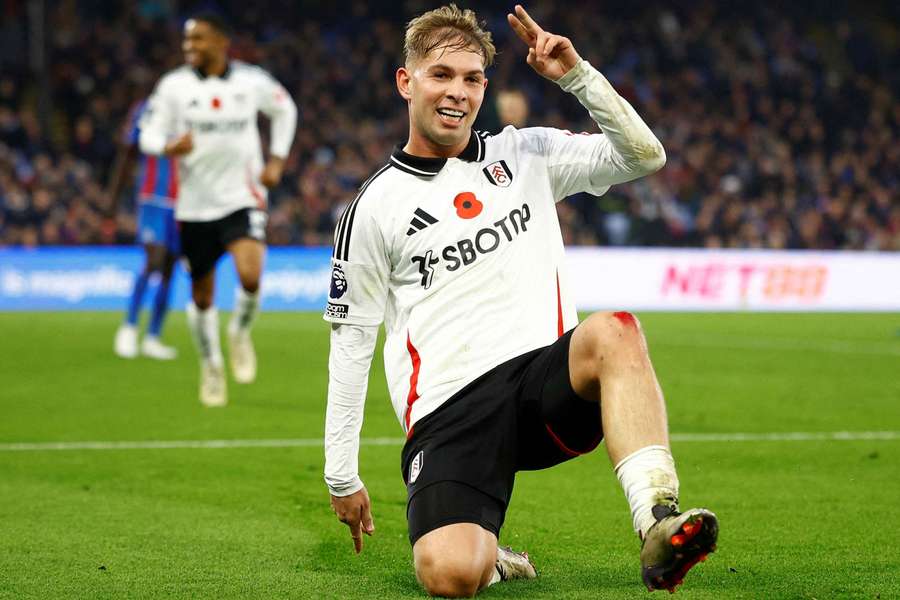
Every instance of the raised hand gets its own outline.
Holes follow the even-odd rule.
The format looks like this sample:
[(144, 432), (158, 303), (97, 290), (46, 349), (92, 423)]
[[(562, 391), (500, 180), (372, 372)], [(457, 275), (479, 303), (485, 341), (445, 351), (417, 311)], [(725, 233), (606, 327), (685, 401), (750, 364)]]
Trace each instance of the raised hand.
[(526, 61), (535, 71), (544, 77), (554, 81), (559, 79), (578, 63), (581, 59), (568, 38), (550, 33), (544, 30), (532, 19), (521, 5), (515, 5), (515, 14), (508, 14), (508, 21), (511, 27), (521, 40), (527, 44), (529, 49)]

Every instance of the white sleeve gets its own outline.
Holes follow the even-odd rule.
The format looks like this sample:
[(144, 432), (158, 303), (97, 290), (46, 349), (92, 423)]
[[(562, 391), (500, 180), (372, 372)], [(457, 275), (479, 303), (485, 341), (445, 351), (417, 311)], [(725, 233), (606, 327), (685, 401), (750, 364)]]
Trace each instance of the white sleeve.
[(324, 478), (331, 494), (335, 496), (346, 496), (354, 493), (363, 487), (358, 471), (359, 444), (369, 372), (379, 329), (375, 326), (332, 325), (329, 359), (329, 377), (324, 444), (325, 450), (325, 461)]
[(142, 153), (150, 155), (160, 155), (164, 153), (166, 143), (175, 132), (174, 125), (177, 114), (177, 102), (170, 92), (170, 86), (164, 78), (157, 85), (149, 99), (146, 108), (141, 116), (140, 123), (139, 147)]
[(558, 130), (547, 130), (548, 139), (545, 148), (554, 194), (557, 201), (574, 193), (587, 192), (602, 195), (612, 185), (629, 181), (659, 170), (665, 163), (666, 158), (662, 144), (628, 102), (618, 94), (604, 76), (583, 59), (565, 75), (556, 82), (563, 90), (573, 94), (586, 109), (604, 134), (575, 134)]
[(376, 218), (377, 197), (372, 197), (370, 192), (363, 191), (347, 208), (338, 223), (335, 233), (335, 244), (332, 260), (332, 274), (328, 302), (323, 319), (333, 323), (377, 326), (383, 321), (391, 271), (391, 266), (386, 243)]
[(284, 87), (269, 74), (261, 69), (257, 91), (259, 109), (270, 119), (271, 131), (270, 155), (284, 159), (288, 156), (295, 135), (297, 123), (297, 107)]

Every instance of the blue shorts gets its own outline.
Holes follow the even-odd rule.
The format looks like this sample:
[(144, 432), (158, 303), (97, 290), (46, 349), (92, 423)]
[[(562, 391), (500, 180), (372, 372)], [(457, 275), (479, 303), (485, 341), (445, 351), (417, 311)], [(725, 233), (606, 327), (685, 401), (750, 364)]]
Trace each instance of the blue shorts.
[(178, 255), (180, 251), (180, 242), (178, 230), (174, 215), (174, 209), (150, 203), (142, 203), (139, 208), (137, 240), (143, 245), (163, 245), (173, 254)]

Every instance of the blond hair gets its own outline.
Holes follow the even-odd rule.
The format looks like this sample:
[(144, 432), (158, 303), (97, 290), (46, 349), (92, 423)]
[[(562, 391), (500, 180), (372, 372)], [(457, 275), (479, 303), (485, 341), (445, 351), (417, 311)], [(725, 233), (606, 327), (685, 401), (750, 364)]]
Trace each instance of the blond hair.
[(407, 64), (423, 58), (438, 47), (447, 50), (467, 50), (474, 45), (482, 56), (484, 68), (489, 67), (493, 62), (496, 51), (490, 32), (484, 30), (485, 22), (479, 23), (474, 12), (469, 9), (461, 10), (454, 3), (427, 12), (413, 19), (407, 24), (404, 47), (404, 57)]

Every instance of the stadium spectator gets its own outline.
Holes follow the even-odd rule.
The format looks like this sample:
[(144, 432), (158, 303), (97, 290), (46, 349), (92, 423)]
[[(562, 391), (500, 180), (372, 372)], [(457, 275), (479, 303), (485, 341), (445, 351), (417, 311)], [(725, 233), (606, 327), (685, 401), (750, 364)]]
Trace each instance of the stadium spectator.
[[(596, 244), (900, 250), (895, 214), (900, 203), (900, 88), (898, 62), (900, 39), (887, 2), (858, 5), (814, 3), (735, 5), (706, 0), (667, 8), (657, 4), (625, 17), (603, 2), (588, 7), (593, 18), (546, 2), (533, 7), (542, 20), (587, 42), (585, 57), (603, 65), (611, 80), (656, 129), (670, 157), (666, 168), (649, 181), (619, 187), (603, 199), (584, 195), (561, 208), (565, 242)], [(30, 208), (36, 174), (54, 180), (54, 201), (65, 212), (80, 198), (93, 219), (81, 214), (81, 225), (92, 228), (73, 236), (54, 209), (40, 221), (15, 223), (22, 199), (0, 200), (0, 244), (132, 243), (135, 207), (128, 205), (114, 223), (101, 216), (102, 199), (92, 197), (86, 181), (106, 181), (113, 133), (143, 85), (179, 63), (179, 30), (184, 15), (170, 2), (120, 3), (99, 12), (91, 3), (57, 3), (50, 7), (47, 56), (50, 112), (41, 117), (40, 83), (27, 72), (26, 17), (23, 10), (6, 19), (0, 58), (0, 173), (0, 198), (22, 194)], [(396, 100), (386, 82), (398, 60), (388, 49), (398, 47), (404, 21), (416, 11), (415, 1), (382, 9), (355, 1), (344, 15), (331, 5), (282, 5), (250, 11), (236, 2), (222, 1), (238, 28), (249, 33), (235, 42), (234, 56), (260, 63), (282, 81), (298, 103), (308, 128), (299, 133), (281, 185), (271, 193), (273, 243), (330, 244), (334, 222), (365, 175), (390, 154), (392, 141), (404, 136), (407, 124), (395, 117)], [(533, 121), (578, 132), (589, 127), (572, 103), (549, 104), (537, 87), (522, 87)], [(507, 89), (524, 78), (521, 66), (504, 64), (488, 73), (493, 90)], [(494, 24), (507, 7), (489, 0), (480, 11)], [(481, 128), (497, 128), (501, 122), (486, 110)], [(515, 52), (507, 35), (497, 40), (500, 53)], [(809, 209), (821, 215), (822, 227), (812, 227)]]

